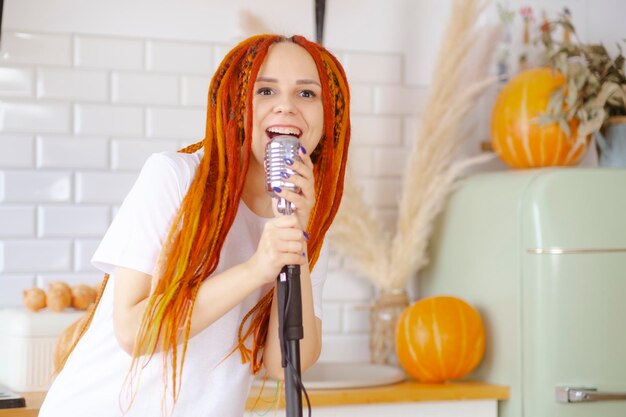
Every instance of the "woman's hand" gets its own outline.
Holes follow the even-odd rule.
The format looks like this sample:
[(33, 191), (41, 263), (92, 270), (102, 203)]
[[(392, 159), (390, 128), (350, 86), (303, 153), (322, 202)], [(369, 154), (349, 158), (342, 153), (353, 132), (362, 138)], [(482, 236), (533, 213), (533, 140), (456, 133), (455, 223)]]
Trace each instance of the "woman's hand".
[(303, 232), (300, 226), (298, 217), (294, 215), (283, 215), (268, 221), (265, 225), (256, 251), (249, 261), (251, 269), (256, 273), (260, 273), (262, 280), (262, 284), (274, 282), (281, 270), (286, 265), (301, 265), (305, 264), (307, 260), (306, 253), (306, 244)]
[(300, 188), (299, 194), (287, 189), (283, 189), (277, 195), (293, 203), (296, 208), (295, 213), (299, 221), (301, 230), (306, 231), (311, 213), (315, 203), (315, 188), (313, 168), (313, 164), (308, 154), (301, 147), (299, 153), (301, 161), (295, 160), (287, 163), (296, 174), (285, 178), (285, 182), (291, 183)]

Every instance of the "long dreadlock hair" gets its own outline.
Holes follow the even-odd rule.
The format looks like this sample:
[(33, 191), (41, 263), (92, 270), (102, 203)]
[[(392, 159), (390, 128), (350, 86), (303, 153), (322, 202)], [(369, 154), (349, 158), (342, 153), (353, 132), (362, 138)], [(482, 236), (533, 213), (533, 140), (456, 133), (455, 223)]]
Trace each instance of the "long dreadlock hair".
[[(322, 86), (322, 100), (324, 112), (324, 132), (319, 144), (311, 156), (314, 163), (316, 201), (307, 227), (309, 264), (312, 269), (318, 258), (325, 235), (338, 209), (341, 199), (350, 133), (349, 106), (349, 89), (344, 71), (337, 59), (323, 47), (300, 36), (258, 35), (241, 42), (224, 57), (209, 86), (205, 138), (201, 141), (178, 152), (191, 153), (204, 147), (204, 153), (194, 178), (172, 223), (168, 236), (163, 245), (155, 271), (157, 284), (149, 298), (139, 329), (129, 375), (133, 374), (161, 348), (164, 361), (164, 384), (170, 385), (175, 403), (180, 391), (181, 377), (189, 336), (192, 311), (200, 285), (216, 270), (223, 244), (236, 216), (247, 172), (251, 150), (253, 85), (270, 46), (278, 42), (293, 42), (307, 50), (315, 62)], [(273, 291), (269, 291), (247, 314), (240, 325), (238, 344), (233, 351), (239, 349), (243, 363), (251, 362), (251, 373), (256, 374), (262, 367), (262, 351), (267, 334)], [(85, 333), (95, 310), (95, 305), (84, 324), (79, 339)], [(60, 363), (59, 371), (77, 343), (78, 337)], [(245, 342), (251, 338), (251, 348), (246, 347)], [(106, 276), (100, 294), (106, 285)]]

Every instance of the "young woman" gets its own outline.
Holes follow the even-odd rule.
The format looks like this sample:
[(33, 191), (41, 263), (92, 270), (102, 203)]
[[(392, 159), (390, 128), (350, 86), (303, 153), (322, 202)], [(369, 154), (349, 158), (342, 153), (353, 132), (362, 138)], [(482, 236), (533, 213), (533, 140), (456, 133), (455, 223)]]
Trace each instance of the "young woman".
[[(348, 85), (341, 64), (323, 47), (298, 36), (261, 35), (243, 41), (227, 55), (216, 72), (209, 90), (205, 140), (178, 152), (151, 155), (92, 259), (95, 266), (107, 273), (101, 296), (49, 391), (40, 412), (40, 417), (105, 416), (241, 416), (254, 374), (264, 367), (271, 377), (282, 379), (277, 313), (273, 300), (276, 277), (284, 265), (300, 264), (304, 337), (301, 343), (302, 370), (316, 362), (321, 348), (321, 299), (328, 255), (323, 241), (340, 203), (350, 133)], [(293, 215), (278, 215), (273, 199), (266, 193), (263, 161), (266, 144), (278, 133), (297, 137), (301, 145), (300, 160), (288, 161), (296, 174), (286, 179), (300, 188), (299, 194), (283, 188), (279, 194), (297, 207)]]

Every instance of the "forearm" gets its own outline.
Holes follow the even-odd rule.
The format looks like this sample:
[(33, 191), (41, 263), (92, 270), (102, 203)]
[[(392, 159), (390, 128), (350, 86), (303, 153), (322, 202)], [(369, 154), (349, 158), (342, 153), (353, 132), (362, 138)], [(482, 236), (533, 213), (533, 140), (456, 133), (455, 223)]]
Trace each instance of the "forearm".
[[(316, 362), (319, 356), (321, 349), (321, 320), (316, 317), (314, 313), (314, 309), (311, 280), (308, 265), (302, 265), (300, 278), (301, 286), (302, 310), (302, 320), (304, 337), (300, 342), (300, 358), (302, 372)], [(264, 365), (269, 375), (276, 379), (284, 379), (284, 373), (281, 363), (281, 358), (280, 343), (278, 331), (278, 320), (277, 295), (275, 290), (274, 298), (271, 312), (268, 333), (263, 356)]]
[(207, 279), (202, 283), (197, 296), (192, 315), (190, 336), (194, 336), (216, 321), (229, 311), (240, 303), (253, 292), (261, 287), (263, 283), (254, 267), (247, 262), (244, 262)]
[[(263, 285), (255, 270), (247, 261), (204, 280), (199, 289), (193, 308), (191, 319), (190, 337), (194, 336), (213, 323), (241, 302), (254, 291)], [(117, 304), (114, 308), (114, 315), (116, 336), (122, 348), (129, 353), (133, 353), (135, 348), (136, 336), (149, 301), (149, 275), (126, 269), (118, 268), (116, 272), (116, 283), (143, 282), (143, 287), (131, 289), (137, 291), (134, 301), (128, 299), (129, 286), (116, 285), (116, 292), (122, 293), (117, 296)], [(147, 278), (142, 280), (135, 276), (127, 276), (141, 274)], [(157, 343), (157, 350), (161, 350), (161, 345)]]

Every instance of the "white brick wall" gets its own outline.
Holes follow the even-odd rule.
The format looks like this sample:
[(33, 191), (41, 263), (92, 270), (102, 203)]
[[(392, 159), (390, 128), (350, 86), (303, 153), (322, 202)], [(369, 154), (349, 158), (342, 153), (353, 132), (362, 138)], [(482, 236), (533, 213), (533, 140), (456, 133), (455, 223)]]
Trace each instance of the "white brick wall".
[(99, 102), (106, 101), (108, 97), (109, 86), (108, 75), (107, 71), (100, 70), (58, 69), (56, 68), (47, 68), (38, 70), (37, 79), (37, 97), (45, 99), (76, 100), (89, 102), (94, 101)]
[[(102, 275), (90, 265), (90, 259), (119, 205), (130, 189), (145, 159), (153, 152), (175, 149), (204, 137), (207, 91), (212, 73), (230, 47), (226, 44), (155, 39), (74, 34), (47, 34), (4, 31), (3, 36), (3, 54), (0, 60), (0, 287), (0, 307), (21, 304), (21, 290), (33, 285), (46, 286), (51, 280), (96, 283)], [(350, 163), (366, 186), (366, 198), (380, 214), (385, 225), (394, 222), (400, 177), (425, 95), (425, 89), (405, 86), (402, 54), (335, 51), (344, 62), (351, 86), (353, 130)], [(324, 341), (323, 360), (364, 361), (368, 359), (368, 308), (374, 289), (366, 280), (344, 270), (342, 258), (332, 256), (324, 297)]]

